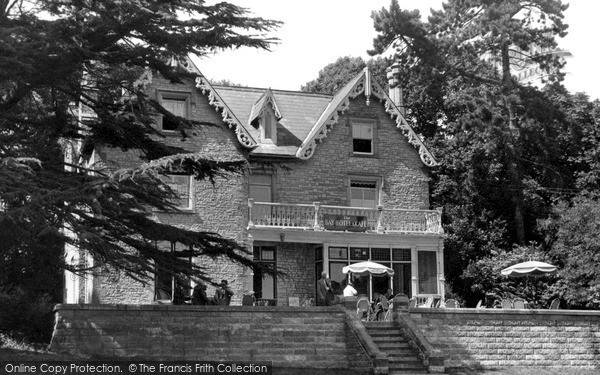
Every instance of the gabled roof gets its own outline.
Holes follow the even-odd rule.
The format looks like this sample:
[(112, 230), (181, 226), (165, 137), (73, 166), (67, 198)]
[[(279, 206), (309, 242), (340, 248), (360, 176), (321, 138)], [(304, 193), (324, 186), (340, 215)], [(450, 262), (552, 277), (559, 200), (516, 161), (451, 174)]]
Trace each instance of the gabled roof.
[(372, 76), (367, 66), (365, 69), (341, 89), (333, 98), (330, 103), (299, 148), (296, 154), (297, 158), (307, 159), (312, 156), (317, 146), (317, 142), (320, 142), (337, 122), (339, 115), (346, 111), (350, 104), (350, 100), (361, 94), (365, 95), (368, 104), (370, 104), (372, 95), (380, 101), (384, 103), (386, 111), (395, 122), (402, 133), (413, 146), (418, 149), (420, 157), (424, 164), (431, 167), (438, 165), (438, 163), (419, 137), (408, 123), (402, 114), (383, 89)]
[(253, 106), (248, 120), (248, 124), (252, 124), (253, 121), (260, 117), (263, 113), (266, 106), (270, 105), (273, 110), (278, 121), (281, 120), (282, 116), (272, 91), (270, 88), (263, 93), (263, 94)]
[[(317, 146), (338, 121), (339, 116), (349, 108), (351, 100), (363, 93), (369, 105), (372, 97), (378, 99), (385, 107), (386, 111), (408, 141), (417, 149), (424, 164), (431, 167), (439, 164), (380, 85), (373, 78), (367, 67), (335, 95), (328, 95), (300, 92), (232, 86), (214, 86), (201, 74), (196, 80), (196, 86), (208, 96), (209, 103), (222, 114), (223, 119), (235, 132), (240, 143), (251, 150), (251, 155), (266, 155), (292, 157), (308, 159), (313, 155)], [(277, 144), (262, 144), (255, 140), (260, 139), (260, 130), (250, 125), (269, 103), (278, 117), (277, 133), (278, 137)]]
[[(298, 148), (306, 137), (312, 127), (317, 121), (333, 97), (328, 95), (278, 90), (270, 90), (270, 94), (276, 102), (280, 116), (277, 127), (278, 140), (277, 145), (258, 144), (250, 153), (254, 154), (275, 155), (294, 157)], [(260, 99), (264, 97), (265, 89), (258, 88), (231, 86), (220, 86), (214, 85), (214, 89), (222, 100), (228, 105), (229, 110), (241, 119), (251, 119), (253, 110)], [(260, 139), (260, 130), (246, 124), (246, 129), (254, 139)]]
[(248, 148), (255, 148), (258, 144), (247, 127), (239, 119), (219, 94), (205, 77), (200, 74), (196, 79), (196, 87), (200, 89), (203, 93), (207, 95), (209, 100), (209, 104), (213, 106), (217, 111), (221, 112), (223, 121), (231, 128), (234, 129), (238, 140), (242, 145)]

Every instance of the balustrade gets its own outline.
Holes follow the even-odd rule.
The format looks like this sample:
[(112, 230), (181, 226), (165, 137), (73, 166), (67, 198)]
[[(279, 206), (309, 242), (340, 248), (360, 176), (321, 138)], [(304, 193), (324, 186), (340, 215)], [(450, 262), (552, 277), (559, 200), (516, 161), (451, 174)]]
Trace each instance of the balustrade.
[(255, 202), (250, 198), (248, 202), (249, 210), (249, 228), (259, 227), (264, 228), (291, 228), (309, 230), (342, 231), (392, 233), (396, 232), (417, 233), (442, 233), (441, 224), (441, 212), (437, 211), (397, 209), (385, 209), (380, 206), (375, 209), (356, 207), (334, 206), (322, 205), (318, 202), (311, 204), (288, 204), (264, 202)]

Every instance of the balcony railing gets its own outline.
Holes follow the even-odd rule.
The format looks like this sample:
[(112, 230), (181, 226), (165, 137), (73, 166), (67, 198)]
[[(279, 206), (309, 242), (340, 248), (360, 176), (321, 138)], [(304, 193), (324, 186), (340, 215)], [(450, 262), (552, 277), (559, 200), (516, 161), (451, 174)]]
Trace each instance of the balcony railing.
[(324, 231), (342, 231), (388, 233), (408, 233), (439, 234), (443, 233), (441, 225), (441, 211), (430, 210), (388, 209), (379, 206), (375, 209), (355, 207), (334, 206), (322, 205), (318, 202), (311, 204), (290, 204), (263, 202), (256, 202), (252, 199), (248, 199), (249, 219), (248, 228), (298, 229)]

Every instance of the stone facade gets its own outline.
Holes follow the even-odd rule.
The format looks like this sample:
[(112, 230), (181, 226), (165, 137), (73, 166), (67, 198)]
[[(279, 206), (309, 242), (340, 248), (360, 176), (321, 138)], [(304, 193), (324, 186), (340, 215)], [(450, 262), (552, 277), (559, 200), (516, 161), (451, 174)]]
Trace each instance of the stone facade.
[[(216, 233), (233, 240), (251, 251), (254, 245), (263, 242), (274, 244), (277, 249), (276, 265), (285, 275), (277, 278), (275, 292), (278, 305), (287, 305), (287, 297), (314, 297), (317, 276), (315, 250), (319, 245), (325, 255), (330, 244), (409, 248), (413, 253), (413, 290), (416, 290), (418, 272), (416, 251), (434, 251), (438, 260), (437, 272), (439, 280), (443, 280), (441, 225), (436, 223), (440, 230), (419, 235), (397, 232), (390, 234), (299, 231), (278, 227), (257, 229), (249, 227), (249, 174), (266, 173), (272, 176), (271, 189), (272, 202), (290, 205), (319, 203), (331, 206), (350, 206), (350, 178), (369, 179), (377, 182), (377, 204), (387, 209), (429, 210), (428, 171), (420, 154), (424, 146), (415, 147), (389, 111), (383, 100), (368, 100), (364, 94), (348, 96), (351, 90), (333, 97), (300, 93), (269, 91), (273, 98), (280, 101), (282, 119), (277, 125), (277, 144), (261, 144), (255, 149), (245, 146), (236, 135), (236, 128), (232, 124), (230, 109), (222, 103), (215, 105), (216, 91), (199, 90), (196, 82), (174, 84), (155, 75), (147, 86), (147, 93), (158, 100), (169, 95), (187, 98), (187, 114), (190, 118), (215, 124), (188, 132), (191, 137), (183, 139), (179, 134), (165, 133), (164, 143), (179, 146), (207, 157), (227, 161), (238, 160), (249, 161), (246, 173), (217, 177), (214, 182), (192, 181), (192, 208), (177, 214), (156, 213), (154, 217), (162, 222)], [(91, 301), (82, 295), (78, 302), (105, 303), (152, 303), (155, 298), (155, 283), (141, 284), (115, 272), (104, 270), (94, 276)], [(252, 271), (230, 263), (227, 259), (193, 259), (197, 263), (201, 263), (214, 281), (227, 280), (235, 293), (231, 304), (241, 304), (242, 294), (253, 289)], [(328, 100), (332, 103), (341, 101), (346, 95), (347, 106), (334, 113), (338, 122), (327, 124), (327, 136), (320, 140), (310, 158), (295, 157), (293, 151), (304, 141), (314, 123), (292, 123), (298, 119), (318, 119)], [(354, 121), (366, 121), (373, 124), (373, 155), (358, 155), (352, 151), (352, 125)], [(105, 164), (111, 168), (130, 167), (142, 162), (134, 153), (104, 148), (99, 152)], [(228, 88), (228, 95), (233, 95), (230, 104), (237, 111), (248, 95), (255, 95), (256, 89)], [(260, 138), (260, 125), (244, 124), (252, 135)], [(378, 212), (374, 208), (369, 214), (370, 223), (376, 224)], [(394, 224), (387, 211), (381, 214), (382, 222)], [(249, 114), (237, 112), (236, 116), (244, 123)], [(443, 294), (443, 281), (439, 281), (438, 291)], [(407, 213), (398, 220), (411, 221)], [(214, 288), (209, 285), (208, 296), (214, 295)], [(428, 213), (439, 218), (439, 212)], [(419, 217), (426, 215), (417, 211)]]
[[(275, 193), (277, 203), (311, 203), (317, 201), (325, 205), (349, 206), (348, 189), (349, 176), (383, 178), (382, 195), (380, 201), (382, 205), (396, 208), (429, 209), (428, 170), (423, 165), (415, 148), (409, 144), (395, 125), (380, 103), (374, 102), (367, 106), (364, 96), (351, 100), (349, 110), (343, 114), (324, 140), (317, 148), (312, 158), (284, 164), (290, 169), (278, 171)], [(377, 147), (376, 156), (356, 156), (352, 154), (351, 119), (372, 119), (376, 123), (375, 140)]]
[(52, 351), (96, 358), (109, 358), (122, 357), (131, 360), (149, 361), (168, 360), (209, 362), (214, 361), (265, 363), (274, 367), (274, 373), (363, 374), (372, 373), (372, 363), (347, 321), (347, 314), (343, 309), (319, 308), (239, 307), (209, 306), (121, 305), (87, 306), (83, 305), (59, 305), (55, 308), (56, 324), (51, 344)]
[(600, 313), (595, 311), (537, 310), (471, 309), (411, 309), (410, 316), (430, 343), (445, 355), (445, 367), (480, 367), (495, 368), (500, 367), (563, 368), (600, 368)]

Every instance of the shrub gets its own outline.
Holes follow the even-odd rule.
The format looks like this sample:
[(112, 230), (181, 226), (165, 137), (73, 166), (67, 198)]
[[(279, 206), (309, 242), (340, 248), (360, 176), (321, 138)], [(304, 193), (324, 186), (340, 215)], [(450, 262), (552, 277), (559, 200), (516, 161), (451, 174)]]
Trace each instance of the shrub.
[(23, 340), (34, 343), (49, 343), (52, 335), (53, 327), (53, 304), (49, 295), (36, 295), (25, 291), (21, 288), (0, 289), (0, 326), (3, 332), (16, 339)]

